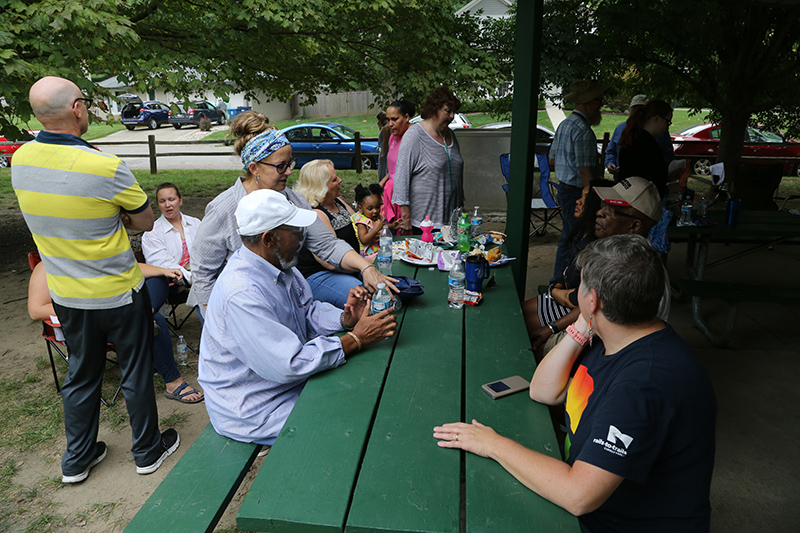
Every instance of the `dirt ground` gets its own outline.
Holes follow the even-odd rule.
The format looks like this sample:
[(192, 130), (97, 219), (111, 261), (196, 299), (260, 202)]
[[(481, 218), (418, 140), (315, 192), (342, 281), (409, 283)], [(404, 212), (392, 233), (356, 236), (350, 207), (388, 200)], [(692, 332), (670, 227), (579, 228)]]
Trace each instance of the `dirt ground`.
[[(107, 415), (108, 408), (101, 406), (100, 439), (106, 442), (109, 450), (106, 459), (94, 469), (86, 482), (73, 486), (60, 486), (60, 459), (65, 446), (62, 427), (56, 439), (25, 452), (0, 446), (0, 463), (12, 456), (18, 471), (10, 482), (20, 486), (21, 499), (0, 502), (0, 516), (10, 513), (10, 517), (0, 521), (0, 531), (15, 531), (104, 532), (121, 531), (207, 424), (208, 417), (203, 403), (187, 405), (163, 397), (163, 386), (159, 380), (156, 387), (158, 409), (161, 420), (166, 417), (177, 422), (175, 426), (181, 437), (181, 446), (156, 473), (146, 476), (137, 475), (130, 451), (131, 435), (126, 421), (116, 427)], [(45, 343), (41, 336), (41, 325), (27, 317), (27, 285), (30, 271), (25, 254), (35, 249), (31, 236), (20, 214), (11, 210), (0, 214), (0, 298), (0, 376), (3, 380), (24, 381), (39, 378), (31, 389), (49, 399), (56, 396)], [(181, 330), (188, 343), (195, 348), (199, 347), (200, 321), (191, 316)], [(197, 356), (190, 353), (190, 365), (180, 369), (191, 385), (197, 385)], [(202, 217), (205, 204), (209, 199), (188, 200), (183, 211), (194, 216)], [(119, 382), (119, 370), (109, 366), (106, 380)], [(125, 405), (121, 395), (117, 403)], [(186, 307), (178, 316), (188, 313)]]

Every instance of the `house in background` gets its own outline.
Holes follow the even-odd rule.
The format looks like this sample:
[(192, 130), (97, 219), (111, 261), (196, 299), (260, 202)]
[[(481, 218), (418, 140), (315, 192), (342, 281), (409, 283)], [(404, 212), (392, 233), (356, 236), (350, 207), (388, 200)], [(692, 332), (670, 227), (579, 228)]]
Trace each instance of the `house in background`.
[(456, 11), (456, 15), (460, 15), (464, 13), (468, 13), (473, 15), (477, 15), (479, 11), (483, 10), (482, 17), (499, 18), (504, 18), (509, 16), (508, 12), (511, 7), (515, 4), (515, 0), (472, 0), (461, 8)]

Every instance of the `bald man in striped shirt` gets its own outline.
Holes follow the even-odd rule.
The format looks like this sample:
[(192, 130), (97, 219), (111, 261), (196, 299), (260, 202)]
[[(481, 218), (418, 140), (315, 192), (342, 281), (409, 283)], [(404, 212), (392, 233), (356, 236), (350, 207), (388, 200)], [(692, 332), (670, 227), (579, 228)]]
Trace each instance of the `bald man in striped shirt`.
[(153, 214), (147, 197), (128, 168), (118, 157), (101, 152), (80, 137), (88, 130), (88, 109), (93, 101), (84, 97), (77, 85), (63, 78), (44, 77), (32, 85), (29, 96), (32, 109), (45, 130), (15, 153), (12, 164), (12, 182), (21, 210), (45, 265), (48, 285), (70, 352), (69, 368), (62, 390), (67, 448), (62, 459), (62, 483), (79, 483), (87, 478), (90, 470), (106, 457), (106, 444), (97, 440), (102, 379), (105, 366), (106, 340), (113, 337), (122, 376), (122, 388), (130, 420), (133, 441), (132, 452), (139, 475), (153, 473), (179, 445), (180, 440), (174, 429), (159, 432), (153, 384), (153, 324), (151, 304), (142, 275), (131, 250), (126, 230), (147, 231), (153, 228)]

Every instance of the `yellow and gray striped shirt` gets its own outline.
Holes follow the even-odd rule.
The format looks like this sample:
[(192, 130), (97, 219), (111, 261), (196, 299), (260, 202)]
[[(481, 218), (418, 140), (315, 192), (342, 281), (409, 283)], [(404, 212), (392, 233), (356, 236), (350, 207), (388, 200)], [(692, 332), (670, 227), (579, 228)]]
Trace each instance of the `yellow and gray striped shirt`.
[(76, 136), (42, 131), (35, 140), (22, 146), (12, 158), (12, 184), (23, 215), (45, 264), (48, 285), (54, 302), (66, 307), (81, 309), (110, 309), (130, 304), (132, 290), (140, 290), (144, 280), (130, 247), (128, 236), (120, 217), (121, 211), (136, 214), (150, 207), (148, 198), (124, 163), (116, 156), (103, 153)]

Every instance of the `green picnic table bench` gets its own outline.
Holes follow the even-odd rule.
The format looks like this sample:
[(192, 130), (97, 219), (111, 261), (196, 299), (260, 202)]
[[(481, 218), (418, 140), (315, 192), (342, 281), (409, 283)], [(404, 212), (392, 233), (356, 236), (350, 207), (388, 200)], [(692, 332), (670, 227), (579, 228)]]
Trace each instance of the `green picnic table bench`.
[(212, 532), (251, 466), (259, 450), (259, 445), (240, 442), (218, 435), (210, 422), (204, 430), (143, 505), (125, 529), (126, 533), (151, 533), (155, 531), (174, 533)]
[(494, 401), (481, 391), (481, 384), (517, 374), (530, 378), (535, 367), (510, 268), (493, 269), (498, 287), (484, 289), (484, 300), (480, 307), (451, 310), (447, 304), (447, 274), (395, 262), (394, 274), (415, 276), (425, 287), (425, 294), (408, 303), (398, 315), (399, 335), (349, 359), (344, 366), (311, 378), (251, 487), (237, 516), (237, 527), (244, 531), (317, 532), (433, 531), (440, 532), (517, 530), (540, 531), (579, 531), (577, 519), (524, 487), (492, 460), (438, 447), (432, 435), (435, 424), (476, 418), (537, 451), (556, 457), (560, 455), (547, 408), (530, 400), (524, 392)]

